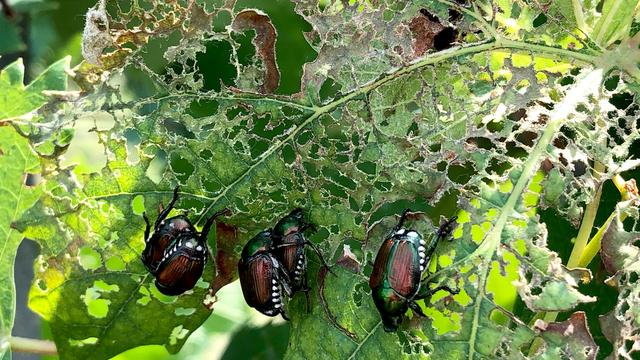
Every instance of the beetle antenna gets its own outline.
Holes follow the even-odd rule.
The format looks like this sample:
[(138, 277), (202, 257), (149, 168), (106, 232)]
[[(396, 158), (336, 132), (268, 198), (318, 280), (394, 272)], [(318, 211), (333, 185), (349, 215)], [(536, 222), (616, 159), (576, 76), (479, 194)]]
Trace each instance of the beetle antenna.
[(150, 229), (151, 227), (150, 222), (146, 214), (146, 212), (143, 212), (142, 215), (144, 220), (146, 224), (144, 235), (145, 242), (148, 242), (150, 234)]
[(407, 217), (410, 212), (411, 214), (412, 210), (408, 208), (404, 210), (400, 218), (398, 223), (394, 229), (394, 232), (402, 228)]
[(169, 213), (173, 208), (179, 197), (179, 186), (176, 186), (174, 190), (172, 199), (166, 208), (162, 210), (155, 222), (155, 228), (157, 228), (163, 220), (167, 217)]
[(305, 240), (305, 244), (310, 246), (316, 253), (320, 260), (322, 264), (332, 275), (337, 276), (331, 269), (332, 268), (328, 265), (319, 249), (317, 248), (315, 244), (308, 240)]
[(210, 217), (207, 220), (200, 235), (201, 241), (206, 242), (207, 237), (210, 230), (212, 226), (215, 222), (216, 218), (225, 215), (227, 216), (231, 214), (231, 212), (229, 209), (225, 208), (225, 209), (219, 211), (215, 213)]
[(439, 227), (437, 231), (437, 235), (438, 239), (444, 239), (450, 235), (453, 231), (456, 228), (453, 226), (458, 218), (457, 216), (453, 216)]

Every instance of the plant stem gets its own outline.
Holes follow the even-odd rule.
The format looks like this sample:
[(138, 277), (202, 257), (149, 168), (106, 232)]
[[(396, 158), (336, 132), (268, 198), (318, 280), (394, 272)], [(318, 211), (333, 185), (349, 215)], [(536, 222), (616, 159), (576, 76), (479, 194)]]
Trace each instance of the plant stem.
[(13, 336), (9, 338), (9, 342), (12, 351), (17, 352), (21, 352), (44, 355), (57, 355), (57, 350), (56, 346), (54, 342), (48, 340), (44, 340), (28, 338)]
[(572, 0), (572, 3), (573, 11), (577, 26), (583, 33), (587, 34), (591, 31), (590, 30), (585, 21), (584, 14), (582, 7), (582, 6), (579, 0)]
[[(582, 256), (592, 231), (599, 206), (602, 192), (602, 183), (597, 189), (592, 201), (588, 204), (585, 210), (579, 231), (577, 236), (569, 259), (567, 265), (568, 268), (573, 268), (577, 267)], [(596, 181), (599, 181), (600, 173), (604, 172), (605, 168), (601, 162), (595, 161), (593, 175)]]
[[(598, 253), (600, 249), (601, 245), (601, 240), (604, 233), (609, 226), (611, 222), (615, 219), (616, 211), (614, 210), (602, 226), (589, 242), (585, 248), (577, 264), (578, 267), (585, 267), (589, 265), (589, 264)], [(621, 220), (625, 220), (624, 219), (627, 215), (623, 212), (620, 216)]]
[[(598, 253), (601, 247), (601, 240), (605, 232), (618, 213), (620, 213), (619, 217), (620, 221), (624, 221), (627, 216), (627, 212), (620, 212), (616, 207), (602, 226), (585, 247), (577, 265), (579, 267), (587, 267), (589, 264)], [(629, 199), (629, 195), (625, 186), (626, 182), (619, 174), (614, 176), (613, 181), (616, 186), (621, 193), (622, 201), (625, 201)]]

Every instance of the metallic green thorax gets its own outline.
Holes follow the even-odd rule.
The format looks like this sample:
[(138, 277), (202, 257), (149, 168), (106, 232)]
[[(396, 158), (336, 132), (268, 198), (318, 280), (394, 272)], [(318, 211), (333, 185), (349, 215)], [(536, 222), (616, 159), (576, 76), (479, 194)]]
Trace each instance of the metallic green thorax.
[(286, 216), (281, 219), (274, 227), (274, 233), (279, 234), (285, 236), (291, 233), (298, 231), (302, 228), (307, 224), (304, 218), (304, 213), (302, 209), (299, 208), (294, 210)]
[(417, 231), (405, 228), (402, 226), (410, 210), (406, 209), (393, 232), (382, 244), (374, 262), (374, 266), (369, 282), (374, 302), (380, 314), (385, 331), (390, 332), (396, 330), (402, 322), (404, 314), (410, 307), (419, 316), (426, 316), (416, 301), (429, 298), (437, 291), (446, 290), (453, 294), (457, 294), (458, 290), (452, 289), (445, 285), (440, 286), (430, 289), (428, 284), (423, 284), (423, 277), (439, 241), (449, 236), (454, 227), (457, 217), (453, 217), (439, 228), (435, 236), (427, 243)]
[(248, 241), (243, 250), (241, 255), (243, 259), (247, 259), (252, 256), (258, 253), (262, 252), (266, 252), (270, 250), (272, 243), (271, 235), (271, 231), (266, 230), (259, 233), (250, 240)]

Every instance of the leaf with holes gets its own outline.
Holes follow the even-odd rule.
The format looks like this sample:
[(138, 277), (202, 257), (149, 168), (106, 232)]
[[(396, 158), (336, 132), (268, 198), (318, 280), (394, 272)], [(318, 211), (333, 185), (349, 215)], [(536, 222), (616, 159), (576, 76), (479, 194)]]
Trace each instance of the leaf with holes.
[(24, 236), (13, 228), (13, 223), (19, 219), (25, 211), (31, 207), (42, 193), (42, 186), (34, 184), (31, 177), (40, 172), (38, 157), (31, 151), (28, 141), (21, 137), (12, 127), (0, 127), (0, 177), (2, 181), (0, 188), (0, 194), (3, 200), (0, 206), (0, 310), (0, 358), (9, 360), (10, 354), (6, 345), (9, 339), (13, 325), (15, 309), (14, 262), (17, 249)]
[[(31, 307), (51, 322), (54, 336), (62, 356), (106, 358), (140, 344), (163, 344), (174, 352), (210, 313), (201, 303), (215, 307), (214, 293), (236, 277), (236, 263), (244, 242), (298, 206), (304, 209), (318, 231), (307, 235), (335, 265), (333, 273), (319, 267), (318, 258), (310, 253), (311, 310), (307, 312), (304, 294), (296, 294), (286, 305), (292, 324), (286, 358), (330, 357), (357, 359), (387, 354), (403, 358), (492, 358), (561, 355), (592, 358), (597, 352), (589, 331), (596, 314), (565, 320), (580, 307), (597, 301), (582, 285), (593, 280), (589, 270), (573, 266), (555, 250), (568, 246), (570, 233), (561, 245), (549, 243), (550, 230), (540, 214), (546, 210), (576, 226), (589, 217), (585, 208), (598, 199), (602, 183), (629, 165), (638, 135), (636, 85), (628, 73), (598, 69), (607, 53), (575, 28), (582, 23), (565, 4), (430, 0), (419, 2), (296, 2), (294, 18), (306, 21), (313, 30), (304, 34), (318, 57), (303, 65), (299, 94), (279, 88), (298, 70), (282, 67), (284, 31), (275, 11), (243, 8), (205, 7), (147, 0), (135, 3), (132, 10), (108, 9), (110, 35), (117, 46), (110, 54), (94, 48), (103, 67), (79, 65), (73, 78), (88, 93), (50, 118), (68, 127), (73, 119), (90, 119), (106, 165), (99, 173), (85, 174), (49, 160), (65, 150), (42, 153), (48, 180), (45, 195), (16, 225), (25, 235), (39, 240), (43, 248), (30, 298)], [(420, 213), (408, 225), (430, 238), (442, 218), (459, 217), (451, 241), (440, 242), (422, 286), (446, 285), (460, 289), (458, 295), (441, 291), (419, 303), (427, 318), (408, 313), (398, 333), (384, 333), (368, 284), (376, 252), (405, 207)], [(221, 220), (210, 240), (215, 259), (194, 291), (174, 298), (161, 297), (139, 259), (143, 245), (143, 210), (153, 216), (178, 184), (182, 188), (176, 212), (185, 211), (198, 228), (217, 210), (230, 208), (232, 215)], [(121, 78), (150, 83), (151, 96), (128, 91)], [(628, 62), (612, 56), (606, 69), (629, 69)], [(594, 5), (584, 11), (593, 23), (599, 15)], [(161, 65), (146, 50), (162, 48)], [(223, 69), (212, 75), (204, 70), (213, 61)], [(570, 327), (581, 335), (563, 346)], [(98, 125), (99, 117), (109, 117), (109, 126)], [(574, 247), (580, 253), (585, 245), (576, 239)]]
[(66, 90), (67, 82), (67, 75), (65, 72), (69, 67), (70, 57), (66, 57), (53, 64), (28, 85), (24, 86), (24, 66), (21, 60), (16, 61), (4, 68), (0, 74), (0, 117), (0, 121), (25, 115), (38, 109), (50, 100), (45, 91), (62, 91)]

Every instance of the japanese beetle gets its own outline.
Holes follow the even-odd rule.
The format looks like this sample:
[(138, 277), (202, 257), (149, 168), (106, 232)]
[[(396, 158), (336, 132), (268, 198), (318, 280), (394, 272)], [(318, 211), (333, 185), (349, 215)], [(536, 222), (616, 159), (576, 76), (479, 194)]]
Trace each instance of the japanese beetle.
[(298, 208), (291, 212), (277, 223), (274, 228), (272, 237), (273, 241), (273, 252), (289, 275), (290, 280), (289, 284), (293, 293), (300, 291), (305, 293), (307, 304), (307, 312), (310, 308), (309, 290), (307, 272), (307, 258), (305, 252), (305, 246), (308, 245), (316, 252), (320, 260), (325, 267), (329, 268), (318, 248), (311, 242), (305, 238), (303, 233), (306, 229), (313, 228), (313, 224), (306, 222), (303, 209)]
[(165, 219), (178, 199), (179, 188), (176, 187), (171, 201), (166, 209), (162, 210), (155, 222), (153, 236), (149, 237), (151, 227), (147, 215), (142, 213), (146, 223), (145, 236), (145, 248), (140, 258), (145, 266), (156, 278), (155, 284), (159, 291), (166, 295), (178, 295), (193, 288), (201, 276), (209, 254), (207, 243), (207, 236), (216, 218), (223, 214), (229, 213), (227, 209), (217, 212), (207, 220), (201, 233), (198, 233), (187, 217), (183, 215)]
[(145, 233), (145, 247), (142, 253), (141, 258), (142, 262), (150, 273), (155, 275), (159, 265), (163, 258), (166, 250), (175, 238), (182, 233), (194, 233), (195, 229), (186, 216), (180, 215), (167, 219), (166, 218), (174, 206), (178, 198), (179, 187), (175, 187), (172, 199), (166, 208), (162, 209), (155, 222), (153, 227), (154, 231), (150, 238), (151, 225), (145, 211), (143, 215), (146, 224)]
[(383, 243), (376, 257), (370, 279), (370, 285), (374, 302), (381, 316), (385, 332), (396, 331), (403, 319), (403, 316), (410, 307), (417, 315), (426, 316), (415, 301), (429, 298), (439, 290), (445, 290), (453, 294), (457, 294), (459, 290), (454, 290), (447, 286), (439, 286), (430, 290), (428, 284), (422, 284), (422, 279), (439, 240), (447, 237), (453, 229), (453, 225), (457, 217), (453, 217), (439, 228), (433, 241), (428, 245), (417, 231), (403, 227), (407, 214), (411, 212), (408, 208), (403, 213), (393, 232)]
[(242, 290), (246, 303), (267, 316), (276, 316), (280, 313), (285, 320), (289, 320), (284, 310), (283, 304), (282, 293), (283, 291), (289, 298), (292, 294), (289, 284), (289, 279), (288, 275), (280, 263), (271, 253), (272, 247), (272, 233), (269, 229), (259, 233), (246, 243), (242, 251), (240, 260), (238, 264), (239, 276)]

